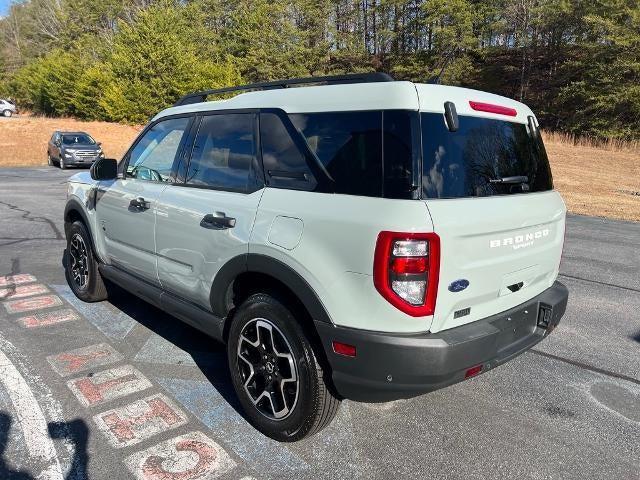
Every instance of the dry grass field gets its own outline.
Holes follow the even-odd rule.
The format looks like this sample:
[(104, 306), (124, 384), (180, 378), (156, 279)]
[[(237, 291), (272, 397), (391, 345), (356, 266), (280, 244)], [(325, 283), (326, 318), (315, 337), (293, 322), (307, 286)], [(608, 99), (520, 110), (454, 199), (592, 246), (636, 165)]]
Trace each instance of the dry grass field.
[[(552, 166), (555, 186), (562, 194), (570, 211), (575, 213), (636, 221), (640, 221), (640, 146), (636, 144), (615, 144), (595, 145), (588, 142), (576, 142), (565, 135), (545, 135), (545, 142)], [(142, 127), (130, 126), (101, 122), (86, 122), (70, 119), (60, 119), (19, 116), (9, 119), (0, 118), (0, 167), (13, 166), (37, 166), (46, 164), (46, 143), (54, 130), (85, 130), (103, 144), (107, 157), (120, 158)]]
[(47, 143), (55, 130), (70, 131), (84, 131), (90, 134), (96, 141), (101, 142), (106, 156), (112, 158), (120, 158), (141, 129), (143, 127), (137, 127), (104, 122), (87, 122), (65, 118), (49, 118), (21, 115), (10, 118), (0, 118), (0, 167), (17, 166), (33, 166), (46, 165), (46, 158)]

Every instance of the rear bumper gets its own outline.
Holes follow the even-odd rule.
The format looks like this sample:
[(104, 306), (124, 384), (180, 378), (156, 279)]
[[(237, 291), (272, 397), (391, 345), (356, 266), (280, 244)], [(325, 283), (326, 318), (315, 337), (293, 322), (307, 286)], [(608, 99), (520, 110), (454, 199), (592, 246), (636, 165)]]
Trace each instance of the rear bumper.
[[(468, 369), (481, 364), (483, 373), (510, 360), (538, 343), (556, 327), (565, 312), (568, 298), (568, 290), (561, 282), (555, 282), (553, 286), (530, 300), (508, 311), (462, 326), (433, 334), (398, 334), (352, 329), (316, 322), (316, 326), (332, 370), (332, 379), (338, 394), (345, 398), (366, 402), (387, 401), (415, 396), (462, 381)], [(333, 353), (332, 341), (336, 341), (356, 346), (357, 357), (347, 357)], [(538, 316), (541, 306), (553, 308), (548, 328), (538, 327)]]

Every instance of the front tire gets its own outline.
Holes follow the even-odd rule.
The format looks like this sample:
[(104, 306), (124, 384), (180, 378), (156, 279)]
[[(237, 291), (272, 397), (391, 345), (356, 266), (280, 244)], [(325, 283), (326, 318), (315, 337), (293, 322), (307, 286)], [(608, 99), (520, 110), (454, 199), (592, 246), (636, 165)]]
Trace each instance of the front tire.
[(3, 116), (7, 118), (11, 117), (12, 115), (12, 111), (10, 110), (4, 110), (3, 112)]
[(47, 162), (48, 166), (53, 166), (53, 161), (50, 154), (47, 154)]
[(61, 170), (65, 170), (67, 167), (64, 161), (64, 158), (61, 156), (59, 159), (59, 167)]
[(276, 440), (290, 442), (299, 440), (317, 433), (329, 424), (337, 412), (340, 402), (330, 391), (324, 379), (325, 374), (303, 329), (286, 303), (268, 294), (256, 293), (243, 302), (234, 316), (229, 332), (227, 351), (233, 385), (242, 406), (249, 420), (259, 431)]
[(69, 285), (77, 297), (86, 302), (93, 302), (105, 300), (108, 296), (106, 286), (98, 268), (98, 263), (95, 257), (89, 235), (85, 226), (81, 221), (75, 221), (71, 226), (68, 233), (66, 254), (65, 269), (66, 278)]

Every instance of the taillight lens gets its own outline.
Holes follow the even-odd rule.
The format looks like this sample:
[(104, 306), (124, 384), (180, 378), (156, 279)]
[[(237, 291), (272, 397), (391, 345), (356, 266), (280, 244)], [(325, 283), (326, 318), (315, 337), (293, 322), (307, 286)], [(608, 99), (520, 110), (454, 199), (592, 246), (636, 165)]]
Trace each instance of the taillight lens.
[(374, 285), (384, 298), (401, 311), (415, 317), (433, 315), (435, 308), (439, 275), (440, 247), (440, 239), (436, 233), (405, 233), (384, 231), (379, 234), (376, 245), (374, 263)]

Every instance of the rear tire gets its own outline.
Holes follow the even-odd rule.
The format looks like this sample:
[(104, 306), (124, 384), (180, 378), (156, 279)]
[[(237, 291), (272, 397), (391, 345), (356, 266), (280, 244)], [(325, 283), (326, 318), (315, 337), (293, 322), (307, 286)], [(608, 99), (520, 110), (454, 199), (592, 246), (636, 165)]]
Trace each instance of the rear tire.
[(331, 393), (325, 382), (325, 374), (303, 329), (287, 304), (268, 294), (256, 293), (243, 302), (232, 319), (227, 346), (229, 365), (234, 388), (246, 415), (255, 428), (275, 440), (288, 442), (297, 441), (317, 433), (330, 423), (338, 411), (340, 400)]
[(98, 263), (95, 257), (89, 235), (83, 222), (79, 221), (74, 221), (68, 231), (65, 268), (65, 274), (69, 285), (77, 297), (86, 302), (95, 302), (107, 299), (108, 295), (107, 289), (98, 268)]

